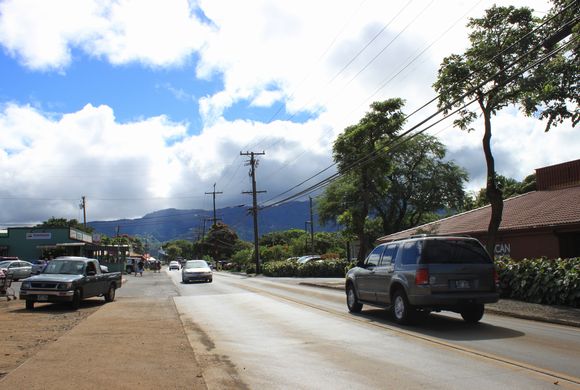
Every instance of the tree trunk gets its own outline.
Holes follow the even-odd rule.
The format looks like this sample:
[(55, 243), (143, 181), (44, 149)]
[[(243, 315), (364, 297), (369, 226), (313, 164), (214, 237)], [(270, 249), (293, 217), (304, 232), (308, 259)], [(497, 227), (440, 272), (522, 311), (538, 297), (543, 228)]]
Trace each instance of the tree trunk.
[(363, 188), (362, 197), (362, 206), (361, 215), (359, 215), (360, 220), (357, 222), (358, 228), (357, 234), (359, 239), (359, 250), (357, 256), (357, 261), (360, 262), (364, 261), (367, 253), (367, 239), (365, 229), (365, 224), (369, 209), (369, 178), (366, 171), (363, 166), (362, 175), (362, 184)]
[(491, 114), (490, 110), (483, 109), (485, 129), (484, 136), (482, 141), (487, 167), (487, 175), (486, 194), (491, 205), (491, 216), (488, 228), (488, 232), (486, 248), (490, 256), (494, 257), (494, 249), (498, 230), (502, 220), (503, 204), (502, 192), (497, 186), (496, 174), (494, 164), (494, 160), (491, 149), (491, 122), (490, 118)]

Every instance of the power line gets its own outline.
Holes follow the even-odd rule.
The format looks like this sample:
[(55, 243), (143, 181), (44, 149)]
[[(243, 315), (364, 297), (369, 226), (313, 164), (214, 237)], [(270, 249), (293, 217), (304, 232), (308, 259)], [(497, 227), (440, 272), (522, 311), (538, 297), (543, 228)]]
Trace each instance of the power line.
[[(477, 90), (484, 86), (506, 70), (512, 67), (537, 48), (533, 48), (502, 69), (461, 96), (445, 107), (440, 109), (436, 112), (401, 134), (393, 141), (348, 166), (341, 172), (335, 174), (294, 195), (292, 195), (272, 204), (261, 207), (264, 209), (277, 206), (288, 201), (301, 197), (327, 185), (331, 182), (342, 176), (347, 172), (378, 157), (379, 153), (392, 149), (393, 142), (399, 141), (403, 143), (424, 132), (436, 124), (462, 110), (476, 101), (476, 98), (459, 108), (433, 124), (417, 132), (411, 136), (405, 139), (403, 138), (416, 129), (459, 102)], [(519, 76), (571, 45), (572, 40), (561, 47), (550, 52), (510, 77), (501, 84), (499, 84), (485, 94), (490, 93), (512, 81)], [(323, 172), (322, 170), (315, 175), (306, 180), (307, 181)], [(333, 163), (330, 167), (325, 168), (326, 171), (337, 163)], [(269, 200), (273, 200), (281, 195), (279, 195)], [(296, 189), (295, 185), (292, 189)]]

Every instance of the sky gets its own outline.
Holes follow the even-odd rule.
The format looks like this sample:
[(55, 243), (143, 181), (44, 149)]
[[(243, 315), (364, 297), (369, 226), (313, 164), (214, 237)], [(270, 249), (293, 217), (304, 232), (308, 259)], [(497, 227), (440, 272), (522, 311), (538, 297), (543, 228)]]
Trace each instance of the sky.
[[(86, 197), (87, 221), (138, 217), (164, 208), (211, 210), (215, 183), (217, 208), (251, 205), (251, 197), (241, 192), (252, 190), (245, 152), (261, 152), (256, 173), (260, 204), (267, 204), (283, 198), (285, 192), (333, 164), (332, 143), (346, 127), (357, 123), (373, 102), (398, 97), (405, 99), (404, 112), (410, 113), (436, 96), (432, 86), (443, 58), (464, 51), (468, 44), (467, 19), (480, 16), (494, 3), (486, 0), (475, 1), (293, 0), (112, 0), (0, 0), (0, 227), (19, 226), (42, 222), (52, 217), (82, 220), (81, 197)], [(579, 158), (580, 138), (568, 123), (544, 133), (545, 124), (520, 113), (516, 107), (508, 107), (494, 116), (492, 145), (498, 174), (521, 180), (541, 167)], [(453, 127), (450, 119), (428, 130), (447, 147), (447, 158), (469, 172), (468, 192), (485, 186), (485, 162), (481, 145), (481, 121), (470, 134)], [(501, 5), (529, 6), (541, 17), (549, 10), (550, 3), (539, 1), (503, 1)], [(436, 111), (433, 104), (409, 119), (406, 129)], [(334, 173), (332, 168), (286, 194), (291, 194)]]

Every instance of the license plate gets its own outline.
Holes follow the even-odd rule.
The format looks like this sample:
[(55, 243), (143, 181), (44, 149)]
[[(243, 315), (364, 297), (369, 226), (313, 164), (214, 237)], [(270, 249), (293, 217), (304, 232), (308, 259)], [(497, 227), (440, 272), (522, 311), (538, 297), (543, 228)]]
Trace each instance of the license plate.
[(470, 281), (466, 280), (456, 280), (455, 283), (455, 287), (459, 289), (467, 289), (471, 287), (471, 285)]
[(38, 295), (37, 297), (37, 301), (48, 301), (48, 295)]

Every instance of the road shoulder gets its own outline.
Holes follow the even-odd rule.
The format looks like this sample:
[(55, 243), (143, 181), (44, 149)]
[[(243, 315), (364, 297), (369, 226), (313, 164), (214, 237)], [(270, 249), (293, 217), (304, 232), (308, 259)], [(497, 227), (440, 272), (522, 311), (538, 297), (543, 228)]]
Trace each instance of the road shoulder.
[(114, 303), (105, 305), (62, 337), (39, 352), (10, 373), (0, 381), (1, 388), (51, 389), (74, 388), (79, 389), (109, 388), (124, 389), (157, 389), (161, 388), (184, 389), (206, 389), (205, 381), (171, 298), (120, 298)]

